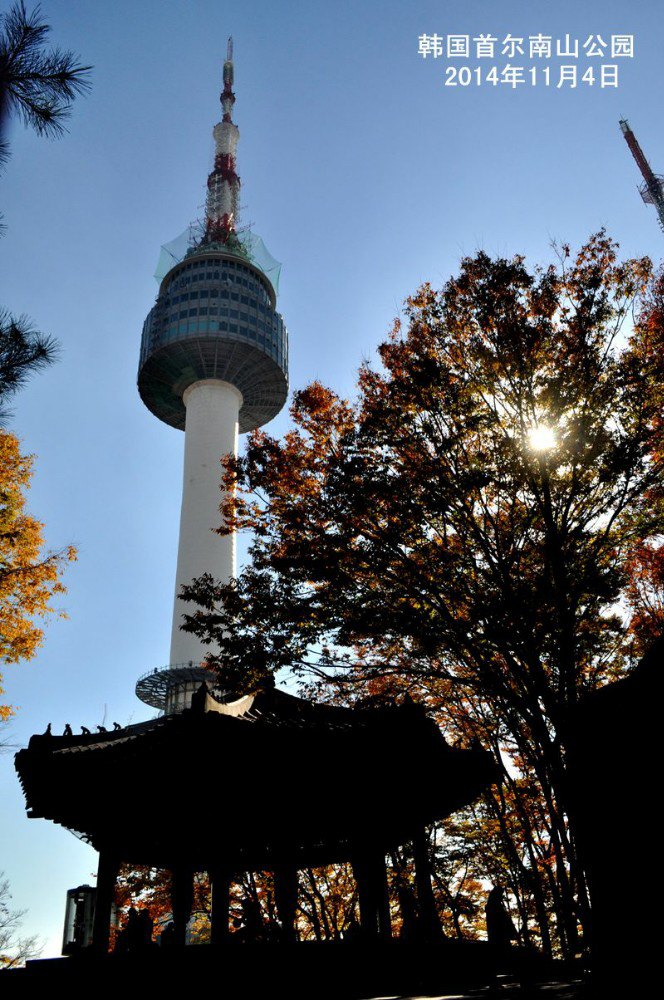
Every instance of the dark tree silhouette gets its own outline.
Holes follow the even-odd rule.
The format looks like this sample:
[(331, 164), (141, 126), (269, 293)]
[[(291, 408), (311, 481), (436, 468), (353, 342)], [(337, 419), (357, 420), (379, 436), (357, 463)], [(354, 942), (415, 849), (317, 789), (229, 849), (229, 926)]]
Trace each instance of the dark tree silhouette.
[(8, 881), (0, 872), (0, 970), (7, 970), (24, 964), (27, 960), (37, 958), (43, 949), (43, 943), (39, 941), (37, 935), (21, 936), (21, 924), (26, 911), (19, 911), (10, 909), (11, 895)]
[(71, 111), (71, 105), (76, 96), (88, 90), (90, 86), (88, 75), (91, 67), (81, 65), (71, 51), (44, 47), (51, 28), (44, 22), (39, 5), (29, 14), (21, 0), (0, 18), (0, 161), (8, 156), (8, 147), (4, 133), (8, 119), (15, 114), (41, 135), (59, 137), (65, 130), (64, 123)]
[(28, 319), (23, 316), (16, 318), (0, 309), (0, 422), (7, 418), (8, 412), (4, 405), (6, 399), (25, 385), (31, 375), (49, 365), (57, 358), (58, 346), (55, 339), (32, 328)]

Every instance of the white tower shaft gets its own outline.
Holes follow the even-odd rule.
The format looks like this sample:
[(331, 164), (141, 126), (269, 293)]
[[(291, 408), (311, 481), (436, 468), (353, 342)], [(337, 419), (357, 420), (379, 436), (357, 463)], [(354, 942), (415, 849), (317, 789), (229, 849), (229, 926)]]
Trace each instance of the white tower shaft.
[(206, 574), (223, 585), (236, 577), (235, 535), (217, 533), (222, 524), (221, 457), (238, 453), (238, 434), (262, 426), (280, 411), (286, 399), (288, 382), (288, 334), (276, 307), (275, 286), (262, 268), (253, 262), (246, 240), (237, 234), (240, 179), (236, 171), (236, 154), (239, 132), (232, 119), (234, 66), (231, 38), (223, 68), (222, 119), (215, 127), (215, 164), (208, 178), (205, 232), (163, 278), (157, 300), (143, 326), (138, 378), (139, 393), (151, 412), (170, 426), (185, 430), (184, 472), (169, 667), (150, 671), (139, 679), (136, 690), (141, 701), (170, 715), (187, 709), (203, 681), (214, 684), (214, 677), (200, 667), (206, 656), (220, 653), (218, 644), (206, 644), (182, 628), (184, 615), (196, 615), (197, 605), (179, 600), (180, 590)]
[(220, 459), (225, 454), (237, 455), (239, 410), (242, 404), (242, 394), (230, 383), (215, 379), (197, 381), (184, 392), (183, 399), (186, 410), (184, 471), (178, 557), (170, 655), (171, 666), (191, 663), (197, 667), (211, 648), (191, 633), (181, 631), (182, 615), (194, 613), (195, 607), (180, 601), (178, 594), (181, 586), (206, 573), (225, 584), (236, 575), (235, 535), (220, 536), (215, 530), (221, 523), (220, 505), (222, 500), (220, 485), (222, 470)]

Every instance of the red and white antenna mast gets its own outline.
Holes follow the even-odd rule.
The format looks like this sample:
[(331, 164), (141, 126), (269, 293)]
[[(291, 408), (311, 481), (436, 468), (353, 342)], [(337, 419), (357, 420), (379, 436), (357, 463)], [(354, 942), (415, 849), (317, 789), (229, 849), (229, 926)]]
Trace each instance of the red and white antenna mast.
[(664, 178), (660, 175), (655, 175), (627, 121), (623, 119), (620, 124), (624, 137), (644, 179), (644, 183), (638, 187), (644, 203), (655, 205), (658, 214), (660, 226), (664, 232)]
[(232, 37), (228, 38), (227, 53), (223, 68), (223, 89), (220, 96), (222, 111), (222, 121), (215, 125), (213, 132), (215, 143), (215, 156), (214, 167), (208, 178), (207, 186), (205, 232), (204, 242), (225, 244), (236, 234), (239, 204), (240, 179), (236, 172), (236, 150), (239, 137), (239, 130), (232, 120), (232, 111), (235, 100), (233, 89), (234, 74)]

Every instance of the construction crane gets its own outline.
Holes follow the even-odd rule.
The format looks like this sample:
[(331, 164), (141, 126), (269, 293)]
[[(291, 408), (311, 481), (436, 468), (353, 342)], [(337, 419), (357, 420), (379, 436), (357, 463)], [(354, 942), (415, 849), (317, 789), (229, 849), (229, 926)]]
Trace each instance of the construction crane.
[(638, 187), (644, 203), (655, 205), (659, 219), (660, 228), (664, 231), (664, 177), (654, 173), (626, 119), (622, 119), (619, 124), (631, 152), (644, 179), (644, 183)]

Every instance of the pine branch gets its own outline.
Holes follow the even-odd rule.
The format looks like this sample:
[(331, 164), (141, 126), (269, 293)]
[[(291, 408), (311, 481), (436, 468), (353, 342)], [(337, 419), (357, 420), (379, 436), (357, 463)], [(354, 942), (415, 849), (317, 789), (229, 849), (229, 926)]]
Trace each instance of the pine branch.
[(40, 371), (57, 360), (59, 350), (57, 342), (53, 337), (41, 333), (32, 327), (27, 317), (21, 316), (17, 318), (0, 309), (0, 420), (6, 419), (9, 412), (3, 405), (5, 399), (23, 387), (34, 373)]
[[(81, 65), (73, 52), (56, 48), (44, 52), (46, 39), (51, 29), (43, 20), (39, 5), (28, 15), (23, 0), (19, 1), (3, 17), (0, 30), (0, 133), (8, 118), (15, 114), (29, 127), (33, 127), (38, 134), (58, 138), (65, 130), (64, 122), (69, 116), (74, 98), (90, 89), (89, 73), (92, 67)], [(7, 156), (6, 143), (4, 149), (0, 148), (0, 162)]]

